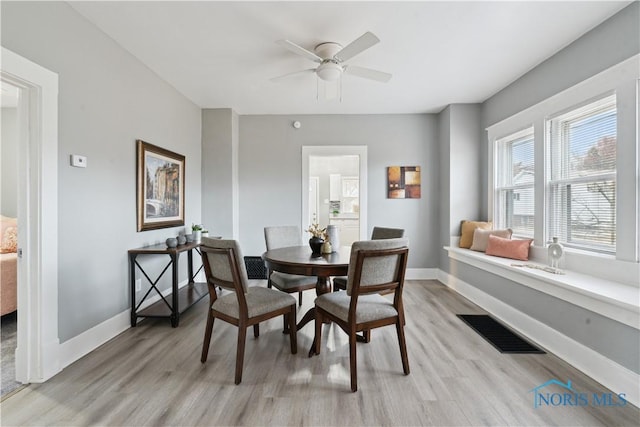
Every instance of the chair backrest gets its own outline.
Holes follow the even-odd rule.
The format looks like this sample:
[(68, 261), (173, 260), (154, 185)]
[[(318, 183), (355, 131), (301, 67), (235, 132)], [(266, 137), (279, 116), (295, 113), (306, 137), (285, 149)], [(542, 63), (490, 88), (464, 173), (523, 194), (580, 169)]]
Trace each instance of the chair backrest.
[(203, 261), (205, 272), (209, 286), (219, 286), (223, 288), (237, 292), (246, 293), (248, 286), (248, 279), (246, 269), (244, 268), (242, 251), (239, 244), (236, 240), (226, 239), (215, 239), (203, 237), (200, 249), (202, 253)]
[(267, 250), (275, 249), (285, 247), (294, 246), (298, 246), (302, 244), (302, 240), (299, 226), (271, 226), (264, 228), (265, 241)]
[(405, 231), (404, 229), (395, 228), (379, 227), (374, 227), (372, 231), (371, 239), (374, 240), (389, 239), (400, 238), (404, 237)]
[(377, 293), (385, 291), (402, 291), (408, 254), (408, 239), (402, 238), (391, 239), (360, 241), (354, 242), (351, 248), (350, 262), (348, 271), (347, 290), (348, 295), (371, 293)]

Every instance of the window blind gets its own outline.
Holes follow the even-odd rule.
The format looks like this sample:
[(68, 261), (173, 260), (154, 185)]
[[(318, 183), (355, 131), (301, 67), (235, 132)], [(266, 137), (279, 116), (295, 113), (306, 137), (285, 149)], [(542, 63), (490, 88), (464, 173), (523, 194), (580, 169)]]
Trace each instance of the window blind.
[(534, 197), (534, 149), (533, 128), (529, 128), (500, 139), (496, 141), (496, 159), (495, 178), (496, 186), (494, 218), (496, 228), (511, 228), (516, 236), (533, 237), (535, 212)]
[(617, 115), (615, 94), (550, 120), (548, 126), (550, 134), (547, 161), (550, 171), (550, 178), (548, 182), (548, 242), (554, 236), (567, 245), (592, 250), (614, 252), (616, 239), (616, 169)]

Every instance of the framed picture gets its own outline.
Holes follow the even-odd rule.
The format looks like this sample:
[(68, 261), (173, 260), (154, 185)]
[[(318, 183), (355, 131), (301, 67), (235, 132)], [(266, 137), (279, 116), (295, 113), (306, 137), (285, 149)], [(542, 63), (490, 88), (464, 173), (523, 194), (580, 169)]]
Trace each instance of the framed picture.
[(181, 155), (137, 139), (137, 231), (143, 231), (184, 225), (185, 163), (185, 157)]
[(387, 197), (395, 199), (414, 198), (421, 198), (421, 175), (419, 166), (392, 166), (387, 168), (388, 181), (387, 188)]

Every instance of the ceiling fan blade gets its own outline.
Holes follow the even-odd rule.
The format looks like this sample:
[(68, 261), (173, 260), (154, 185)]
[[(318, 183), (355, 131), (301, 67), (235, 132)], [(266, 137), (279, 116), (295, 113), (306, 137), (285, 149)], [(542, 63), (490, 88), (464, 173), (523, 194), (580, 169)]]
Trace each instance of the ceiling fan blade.
[(380, 41), (372, 32), (367, 32), (361, 36), (342, 49), (334, 55), (334, 59), (341, 61), (345, 61), (355, 56), (365, 50), (376, 44)]
[(272, 82), (277, 83), (284, 79), (298, 75), (308, 74), (315, 73), (315, 68), (309, 68), (311, 69), (307, 69), (290, 73), (276, 77), (270, 79)]
[(391, 79), (392, 75), (388, 73), (367, 68), (356, 66), (348, 65), (343, 67), (345, 73), (368, 79), (386, 83)]
[(278, 40), (276, 43), (285, 48), (314, 62), (321, 63), (323, 59), (314, 53), (303, 48), (292, 42), (288, 40)]

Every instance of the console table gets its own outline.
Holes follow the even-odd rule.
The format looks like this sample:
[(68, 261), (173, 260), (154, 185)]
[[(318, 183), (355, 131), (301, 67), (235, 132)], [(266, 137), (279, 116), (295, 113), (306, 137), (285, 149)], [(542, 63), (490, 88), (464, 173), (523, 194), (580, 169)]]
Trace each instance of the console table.
[[(180, 315), (186, 310), (208, 294), (208, 288), (206, 283), (197, 283), (193, 280), (203, 267), (201, 265), (194, 275), (193, 260), (193, 249), (200, 255), (199, 244), (194, 242), (180, 245), (174, 248), (169, 248), (164, 244), (153, 245), (129, 250), (131, 306), (131, 326), (135, 328), (138, 317), (170, 318), (172, 327), (178, 327)], [(137, 258), (142, 255), (147, 256), (165, 255), (169, 257), (169, 262), (155, 280), (151, 279), (142, 266), (138, 263)], [(180, 254), (187, 251), (188, 259), (188, 284), (178, 290), (178, 263)], [(136, 292), (135, 288), (136, 276), (136, 267), (151, 285), (141, 300), (136, 303)], [(156, 286), (161, 277), (166, 273), (171, 266), (172, 282), (172, 291), (170, 295), (164, 296)], [(153, 290), (160, 296), (160, 300), (143, 309), (139, 308)]]

